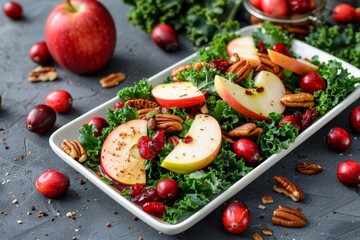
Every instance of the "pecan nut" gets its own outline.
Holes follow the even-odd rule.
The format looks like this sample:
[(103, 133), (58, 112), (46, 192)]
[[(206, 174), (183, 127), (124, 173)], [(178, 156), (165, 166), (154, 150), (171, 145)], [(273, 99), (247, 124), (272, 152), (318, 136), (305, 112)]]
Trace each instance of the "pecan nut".
[(181, 131), (182, 129), (182, 124), (183, 120), (179, 117), (175, 115), (171, 114), (156, 114), (155, 116), (156, 124), (156, 128), (165, 130), (165, 132), (172, 132)]
[(323, 171), (323, 167), (321, 165), (313, 163), (298, 163), (295, 168), (297, 172), (298, 172), (305, 175), (313, 175), (319, 173)]
[(77, 140), (72, 140), (70, 141), (65, 139), (61, 144), (61, 146), (62, 150), (72, 158), (75, 159), (77, 159), (80, 163), (85, 162), (87, 158), (87, 154), (85, 149), (83, 145)]
[(130, 99), (132, 100), (127, 100), (125, 103), (126, 106), (129, 106), (137, 109), (148, 108), (154, 108), (159, 106), (157, 102), (149, 100), (143, 99)]
[(279, 176), (274, 176), (274, 179), (278, 182), (276, 186), (275, 184), (273, 187), (273, 190), (277, 192), (282, 193), (287, 196), (291, 198), (294, 201), (299, 201), (304, 199), (304, 194), (302, 190), (299, 187), (289, 180), (287, 178)]
[(284, 95), (280, 100), (282, 104), (288, 107), (301, 107), (308, 108), (314, 106), (314, 97), (313, 95), (309, 93), (301, 92), (302, 93), (298, 93), (288, 94)]
[(252, 239), (255, 240), (264, 240), (264, 238), (257, 232), (256, 232), (252, 235)]
[(273, 224), (285, 227), (292, 228), (298, 228), (303, 227), (307, 224), (307, 220), (305, 216), (305, 215), (298, 211), (289, 207), (284, 206), (280, 205), (277, 209), (275, 209), (273, 213), (272, 222)]
[(126, 75), (124, 73), (120, 72), (116, 73), (113, 73), (100, 79), (99, 84), (100, 82), (101, 87), (106, 88), (110, 88), (116, 86), (126, 79)]
[(254, 123), (246, 123), (240, 126), (239, 126), (228, 132), (228, 136), (231, 137), (237, 138), (246, 137), (252, 137), (261, 135), (263, 133), (263, 129), (259, 127)]
[(195, 71), (199, 71), (204, 67), (209, 67), (209, 63), (203, 62), (196, 62), (198, 63), (190, 64), (189, 64), (178, 66), (172, 69), (171, 75), (173, 79), (173, 81), (183, 81), (177, 77), (178, 74), (191, 68), (194, 68)]
[(224, 74), (228, 75), (232, 73), (238, 74), (237, 75), (238, 77), (232, 81), (234, 81), (234, 83), (239, 83), (242, 79), (243, 81), (252, 70), (252, 68), (250, 64), (247, 60), (241, 59), (239, 59), (239, 60), (231, 64), (231, 65)]
[(283, 73), (282, 68), (278, 66), (278, 65), (271, 61), (269, 55), (262, 53), (257, 53), (261, 63), (255, 70), (255, 72), (259, 72), (262, 70), (270, 71), (271, 72), (278, 76), (279, 78), (283, 78)]
[(155, 108), (151, 107), (149, 108), (143, 108), (138, 110), (139, 118), (142, 119), (149, 119), (151, 118), (160, 111), (158, 107)]
[(178, 136), (172, 135), (174, 136), (170, 136), (167, 138), (167, 142), (174, 145), (175, 146), (180, 142), (180, 138)]
[(52, 81), (56, 79), (58, 75), (56, 69), (52, 67), (42, 67), (40, 66), (31, 71), (28, 77), (28, 81), (31, 82), (39, 82)]

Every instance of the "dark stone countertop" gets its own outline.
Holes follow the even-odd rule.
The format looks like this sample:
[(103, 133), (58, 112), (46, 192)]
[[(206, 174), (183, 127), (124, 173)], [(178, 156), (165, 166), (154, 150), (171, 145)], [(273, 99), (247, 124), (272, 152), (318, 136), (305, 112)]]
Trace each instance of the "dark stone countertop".
[[(115, 53), (109, 65), (95, 74), (84, 76), (74, 74), (54, 64), (60, 76), (56, 81), (32, 84), (27, 81), (27, 74), (37, 66), (28, 58), (28, 50), (33, 43), (43, 40), (45, 21), (50, 11), (59, 1), (41, 1), (25, 0), (21, 1), (26, 16), (21, 21), (11, 21), (1, 14), (0, 19), (0, 93), (2, 97), (0, 118), (0, 239), (141, 239), (209, 239), (250, 239), (253, 232), (260, 232), (265, 226), (271, 229), (274, 235), (265, 239), (360, 239), (360, 198), (358, 189), (346, 187), (340, 184), (336, 177), (336, 167), (342, 161), (348, 159), (360, 160), (360, 136), (352, 133), (352, 147), (342, 154), (330, 151), (325, 142), (325, 136), (331, 127), (338, 126), (350, 130), (348, 118), (351, 108), (360, 104), (359, 99), (306, 141), (241, 191), (234, 198), (250, 207), (251, 225), (247, 231), (237, 236), (229, 234), (224, 230), (220, 220), (224, 204), (185, 232), (174, 236), (162, 234), (136, 218), (63, 161), (51, 149), (48, 142), (50, 134), (60, 127), (104, 102), (114, 97), (119, 88), (130, 85), (142, 78), (151, 76), (194, 52), (192, 45), (181, 35), (181, 51), (174, 53), (166, 53), (152, 43), (150, 37), (131, 25), (126, 17), (127, 7), (120, 1), (102, 0), (103, 4), (109, 9), (116, 23), (118, 40)], [(74, 98), (73, 108), (69, 113), (57, 115), (56, 127), (46, 134), (40, 135), (28, 131), (25, 126), (25, 114), (32, 107), (43, 102), (47, 93), (56, 89), (68, 90)], [(38, 193), (34, 185), (36, 177), (47, 169), (55, 169), (66, 172), (70, 176), (71, 185), (68, 191), (63, 197), (49, 200)], [(273, 209), (282, 204), (295, 208), (300, 207), (309, 220), (307, 226), (299, 229), (291, 229), (272, 225), (271, 220)], [(272, 190), (274, 175), (283, 175), (297, 183), (305, 193), (305, 201), (296, 203)], [(118, 87), (103, 90), (98, 81), (103, 76), (118, 70), (127, 74), (127, 80)], [(299, 175), (293, 170), (297, 162), (315, 162), (324, 166), (325, 170), (320, 174), (312, 176)], [(272, 195), (275, 203), (266, 205), (266, 210), (258, 209), (262, 195)], [(66, 218), (66, 212), (76, 212), (76, 218)], [(39, 216), (40, 211), (46, 212), (46, 216)], [(111, 227), (106, 227), (107, 223), (111, 223)], [(20, 219), (23, 224), (17, 224)], [(335, 2), (330, 1), (329, 6)]]

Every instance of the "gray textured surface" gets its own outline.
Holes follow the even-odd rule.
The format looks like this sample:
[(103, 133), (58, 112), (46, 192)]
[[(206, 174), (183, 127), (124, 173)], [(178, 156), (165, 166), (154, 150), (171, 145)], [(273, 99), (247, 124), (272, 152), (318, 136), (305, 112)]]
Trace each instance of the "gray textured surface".
[[(59, 1), (41, 1), (23, 0), (22, 3), (26, 17), (20, 21), (12, 21), (0, 15), (0, 93), (3, 99), (0, 115), (0, 239), (88, 239), (138, 239), (141, 235), (142, 239), (229, 239), (250, 238), (254, 232), (259, 232), (266, 226), (273, 230), (274, 236), (267, 239), (360, 239), (360, 201), (359, 190), (341, 185), (336, 178), (336, 167), (341, 161), (350, 158), (360, 162), (360, 136), (352, 134), (353, 143), (351, 149), (342, 154), (330, 151), (325, 144), (325, 135), (331, 127), (338, 126), (349, 129), (348, 118), (351, 107), (360, 104), (360, 99), (268, 171), (234, 197), (248, 206), (251, 214), (251, 226), (247, 231), (238, 236), (227, 234), (220, 223), (223, 205), (189, 230), (176, 236), (167, 236), (158, 232), (132, 215), (85, 179), (85, 184), (80, 184), (81, 175), (67, 165), (50, 149), (48, 138), (53, 131), (84, 113), (115, 96), (120, 87), (131, 85), (142, 77), (149, 77), (194, 52), (193, 48), (182, 36), (181, 41), (181, 51), (170, 54), (162, 51), (154, 45), (149, 37), (128, 23), (126, 15), (127, 7), (120, 1), (103, 0), (116, 21), (118, 41), (115, 54), (109, 65), (98, 73), (86, 76), (75, 75), (55, 65), (59, 73), (59, 79), (53, 82), (32, 84), (27, 81), (27, 75), (36, 65), (29, 60), (28, 51), (32, 44), (43, 39), (44, 26), (48, 13)], [(56, 125), (48, 134), (40, 135), (29, 132), (25, 127), (25, 114), (33, 106), (44, 102), (45, 95), (53, 89), (63, 89), (69, 91), (74, 99), (73, 109), (68, 114), (58, 114)], [(37, 176), (47, 169), (56, 169), (66, 172), (70, 177), (71, 187), (64, 197), (50, 201), (39, 194), (35, 188), (34, 183)], [(289, 229), (272, 225), (271, 216), (274, 209), (281, 204), (302, 209), (309, 222), (305, 228), (297, 229)], [(297, 183), (305, 191), (305, 202), (295, 203), (288, 198), (272, 191), (273, 175), (282, 175)], [(100, 77), (116, 71), (122, 71), (128, 75), (127, 80), (117, 88), (102, 89), (98, 82)], [(294, 167), (297, 162), (318, 162), (326, 168), (320, 175), (308, 176), (295, 174)], [(257, 208), (264, 194), (273, 196), (275, 203), (267, 205), (265, 211)], [(76, 219), (66, 218), (66, 212), (76, 211)], [(45, 211), (48, 216), (38, 217), (39, 211)], [(17, 224), (17, 220), (22, 220), (23, 224)], [(111, 223), (111, 227), (106, 227), (106, 223)], [(17, 204), (11, 203), (17, 198)]]

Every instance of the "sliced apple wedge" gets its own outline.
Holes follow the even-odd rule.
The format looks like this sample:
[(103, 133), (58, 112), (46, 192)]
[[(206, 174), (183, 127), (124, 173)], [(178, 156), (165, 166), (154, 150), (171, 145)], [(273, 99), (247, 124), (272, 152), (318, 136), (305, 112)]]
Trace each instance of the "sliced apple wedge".
[(106, 138), (102, 147), (100, 161), (100, 166), (103, 173), (114, 181), (122, 185), (146, 184), (145, 159), (140, 156), (137, 146), (138, 139), (142, 136), (147, 136), (147, 120), (136, 120), (131, 120), (115, 128)]
[(260, 59), (257, 55), (258, 50), (255, 45), (255, 43), (252, 37), (250, 36), (246, 36), (242, 37), (236, 38), (230, 41), (227, 45), (227, 51), (229, 56), (231, 57), (234, 53), (238, 54), (240, 58), (245, 59), (249, 62), (252, 67), (256, 67), (260, 65), (261, 63)]
[(206, 114), (197, 114), (187, 134), (184, 138), (184, 140), (179, 142), (166, 158), (162, 161), (161, 166), (171, 171), (181, 174), (185, 174), (193, 172), (208, 166), (216, 157), (221, 147), (221, 141), (222, 139), (220, 126), (216, 119)]
[(282, 67), (300, 75), (301, 75), (308, 72), (315, 72), (319, 69), (318, 68), (317, 66), (307, 61), (300, 59), (289, 57), (281, 53), (268, 49), (268, 54), (272, 62)]
[(184, 82), (177, 82), (162, 84), (158, 85), (152, 89), (152, 94), (156, 100), (161, 106), (166, 107), (174, 107), (183, 108), (196, 105), (205, 102), (205, 97), (199, 89), (194, 85), (190, 82)]
[(260, 71), (254, 79), (255, 89), (246, 89), (239, 85), (229, 81), (219, 76), (215, 76), (215, 88), (221, 98), (237, 111), (247, 117), (256, 120), (269, 120), (268, 114), (272, 112), (281, 113), (285, 110), (285, 106), (279, 101), (285, 94), (285, 88), (283, 82), (273, 73), (266, 71)]

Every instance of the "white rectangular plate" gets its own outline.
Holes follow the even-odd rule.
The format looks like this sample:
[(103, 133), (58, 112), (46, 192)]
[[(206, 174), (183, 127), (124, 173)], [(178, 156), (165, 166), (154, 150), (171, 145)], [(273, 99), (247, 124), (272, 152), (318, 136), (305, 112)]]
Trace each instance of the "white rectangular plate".
[[(145, 212), (138, 206), (120, 195), (118, 191), (113, 187), (105, 183), (96, 175), (79, 163), (64, 153), (60, 146), (61, 142), (65, 139), (73, 140), (78, 138), (78, 131), (82, 125), (95, 115), (105, 116), (105, 111), (108, 107), (112, 107), (118, 100), (117, 96), (76, 119), (65, 125), (53, 133), (49, 140), (50, 145), (54, 152), (62, 159), (103, 191), (130, 212), (160, 232), (171, 235), (180, 233), (190, 228), (198, 222), (257, 178), (263, 173), (298, 146), (342, 111), (359, 98), (360, 94), (360, 86), (352, 94), (298, 136), (295, 142), (286, 150), (272, 156), (258, 166), (252, 171), (244, 177), (235, 183), (228, 189), (219, 195), (209, 203), (195, 213), (183, 219), (176, 224), (169, 224), (156, 218)], [(294, 52), (303, 58), (310, 58), (315, 55), (318, 55), (320, 61), (327, 61), (331, 59), (335, 59), (343, 64), (353, 76), (360, 77), (360, 70), (353, 66), (337, 58), (309, 45), (297, 40), (293, 41), (293, 48)], [(198, 55), (196, 53), (181, 61), (155, 75), (149, 79), (152, 85), (156, 85), (163, 82), (171, 73), (171, 71), (174, 67), (188, 63)], [(251, 35), (257, 26), (249, 26), (240, 29), (239, 33), (243, 36)]]

